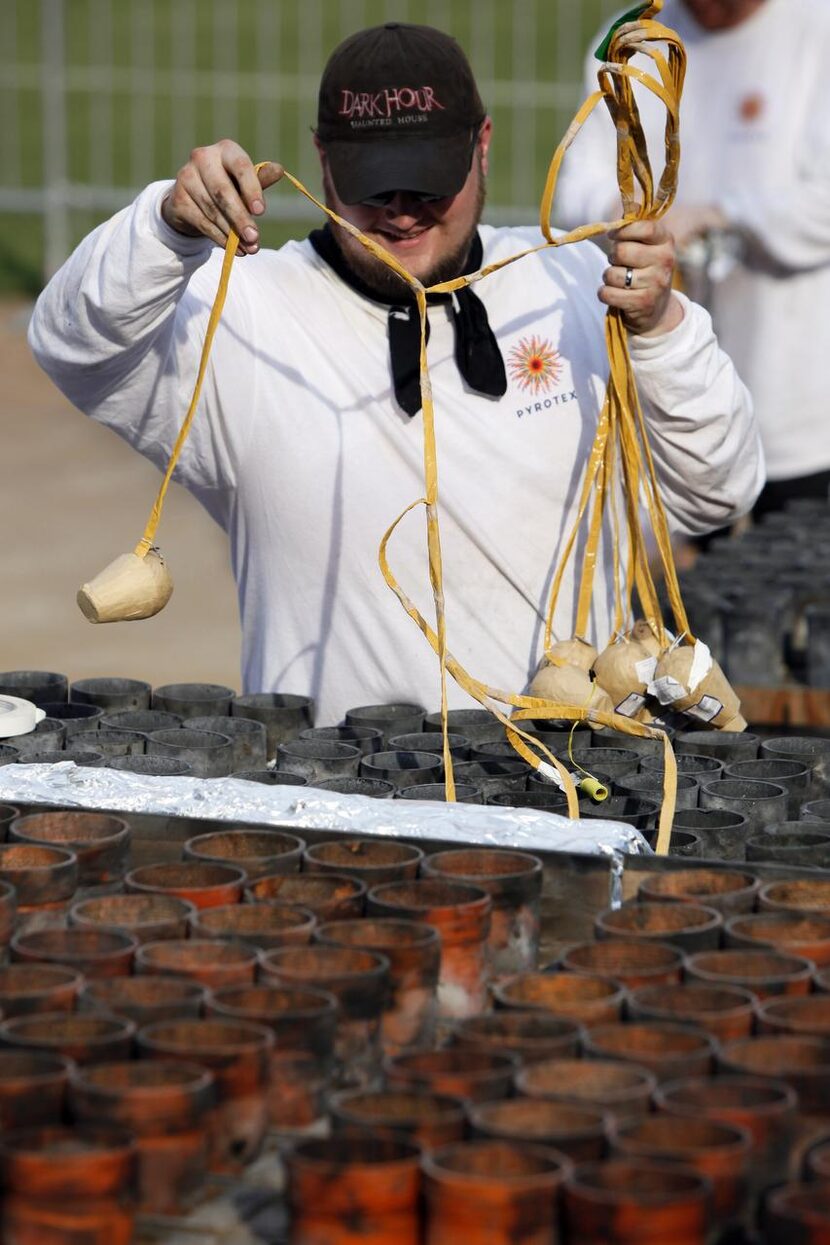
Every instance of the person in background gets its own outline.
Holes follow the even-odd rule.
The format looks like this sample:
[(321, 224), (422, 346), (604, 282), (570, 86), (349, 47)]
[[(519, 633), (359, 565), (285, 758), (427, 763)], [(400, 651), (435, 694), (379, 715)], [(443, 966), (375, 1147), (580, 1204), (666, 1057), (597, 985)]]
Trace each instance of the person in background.
[[(667, 0), (656, 20), (679, 32), (689, 56), (681, 110), (681, 160), (677, 201), (665, 220), (673, 234), (689, 293), (702, 287), (720, 341), (751, 391), (764, 445), (768, 480), (754, 513), (780, 508), (790, 497), (827, 496), (830, 483), (830, 179), (830, 4), (825, 0)], [(599, 104), (566, 158), (554, 211), (554, 222), (569, 228), (588, 221), (619, 216), (620, 202), (614, 177), (615, 134), (606, 108)], [(639, 86), (634, 89), (646, 126), (650, 152), (659, 153), (665, 110), (650, 92)], [(587, 55), (585, 92), (596, 90), (597, 59)], [(651, 62), (639, 55), (632, 63), (652, 72)]]
[[(269, 163), (256, 174), (248, 152), (228, 138), (194, 151), (175, 179), (156, 183), (85, 239), (42, 293), (31, 321), (30, 341), (38, 362), (76, 405), (163, 467), (189, 401), (227, 236), (233, 228), (242, 240), (193, 428), (180, 463), (179, 477), (228, 533), (240, 600), (244, 689), (309, 692), (317, 700), (319, 722), (337, 722), (351, 705), (395, 700), (434, 705), (440, 700), (435, 656), (380, 576), (377, 543), (396, 514), (424, 493), (418, 324), (411, 289), (339, 226), (328, 225), (275, 251), (259, 247), (265, 189), (281, 179), (282, 167)], [(762, 454), (746, 390), (713, 335), (710, 316), (671, 289), (674, 245), (661, 223), (638, 222), (619, 232), (609, 260), (590, 242), (537, 253), (430, 307), (429, 353), (440, 460), (440, 504), (449, 645), (471, 674), (495, 686), (520, 692), (539, 660), (550, 579), (578, 506), (579, 489), (607, 383), (605, 307), (621, 308), (668, 511), (680, 531), (704, 532), (751, 508), (763, 480)], [(492, 128), (467, 60), (457, 42), (434, 28), (391, 23), (360, 32), (335, 49), (322, 75), (316, 137), (327, 204), (429, 285), (510, 256), (541, 242), (539, 230), (481, 227)], [(427, 617), (432, 617), (423, 520), (415, 515), (396, 532), (389, 553), (396, 576)], [(614, 610), (612, 541), (608, 539), (597, 579), (593, 625), (604, 644)], [(571, 565), (560, 596), (557, 633), (571, 634), (576, 589)], [(468, 704), (466, 693), (450, 684), (450, 705)]]

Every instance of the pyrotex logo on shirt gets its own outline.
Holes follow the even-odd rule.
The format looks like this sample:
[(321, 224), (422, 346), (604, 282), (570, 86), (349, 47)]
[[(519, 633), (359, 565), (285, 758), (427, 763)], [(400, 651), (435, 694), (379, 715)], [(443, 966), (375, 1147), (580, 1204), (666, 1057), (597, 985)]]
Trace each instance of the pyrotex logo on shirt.
[[(423, 114), (427, 114), (434, 110), (446, 110), (437, 98), (431, 85), (418, 88), (402, 87), (390, 88), (377, 92), (365, 92), (343, 89), (339, 114), (352, 120), (356, 118), (364, 120), (373, 119), (390, 120), (400, 114)], [(405, 120), (415, 120), (412, 116)]]
[(526, 415), (552, 408), (577, 399), (575, 390), (559, 393), (551, 392), (563, 375), (564, 360), (549, 340), (534, 335), (522, 339), (509, 351), (507, 361), (511, 376), (521, 390), (536, 400), (526, 406), (517, 408), (516, 414), (520, 418)]
[(554, 349), (549, 341), (535, 336), (520, 339), (520, 343), (509, 352), (508, 364), (513, 378), (523, 390), (536, 394), (548, 391), (561, 375), (562, 365), (558, 351)]

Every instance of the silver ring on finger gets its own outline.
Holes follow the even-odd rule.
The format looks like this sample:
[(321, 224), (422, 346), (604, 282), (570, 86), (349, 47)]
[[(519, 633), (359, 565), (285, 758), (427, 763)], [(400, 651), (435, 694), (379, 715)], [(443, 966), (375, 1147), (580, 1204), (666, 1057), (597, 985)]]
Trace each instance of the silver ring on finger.
[(624, 284), (624, 288), (628, 289), (632, 288), (634, 276), (634, 269), (628, 266), (625, 271)]

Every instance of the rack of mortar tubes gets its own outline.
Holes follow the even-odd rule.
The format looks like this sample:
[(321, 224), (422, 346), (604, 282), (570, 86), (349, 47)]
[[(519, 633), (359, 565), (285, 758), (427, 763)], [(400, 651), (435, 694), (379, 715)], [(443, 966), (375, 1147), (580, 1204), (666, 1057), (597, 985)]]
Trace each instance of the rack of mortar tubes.
[(703, 636), (740, 698), (744, 717), (756, 724), (819, 729), (830, 729), (830, 578), (830, 504), (827, 499), (805, 498), (791, 501), (784, 510), (768, 513), (757, 523), (711, 541), (710, 545), (679, 578), (693, 633)]
[[(441, 841), (374, 840), (351, 848), (345, 834), (127, 813), (128, 833), (76, 811), (64, 843), (117, 838), (123, 848), (114, 877), (32, 905), (4, 924), (9, 965), (0, 970), (0, 1172), (6, 1185), (4, 1240), (13, 1245), (28, 1229), (68, 1242), (80, 1216), (99, 1216), (100, 1240), (154, 1245), (387, 1241), (441, 1245), (476, 1233), (476, 1217), (487, 1219), (488, 1241), (517, 1245), (531, 1213), (536, 1243), (626, 1242), (674, 1216), (690, 1241), (790, 1242), (803, 1223), (830, 1218), (825, 1172), (830, 1146), (830, 871), (771, 862), (626, 856), (621, 877), (603, 856), (468, 848)], [(49, 866), (35, 822), (21, 819), (45, 812), (48, 844), (60, 837), (55, 810), (28, 807), (6, 825), (0, 872), (6, 881), (18, 867), (25, 899), (33, 870)], [(105, 1197), (86, 1198), (84, 1161), (113, 1173)], [(72, 1164), (64, 1160), (68, 1127), (76, 1140)], [(38, 1186), (38, 1161), (54, 1178)]]
[[(830, 870), (804, 866), (830, 863), (830, 805), (816, 800), (826, 765), (823, 744), (693, 732), (676, 738), (682, 798), (668, 857), (498, 852), (435, 839), (348, 841), (352, 833), (132, 813), (25, 806), (0, 813), (0, 938), (10, 963), (0, 971), (0, 1173), (5, 1188), (3, 1241), (68, 1241), (82, 1218), (91, 1242), (124, 1243), (385, 1242), (439, 1245), (478, 1235), (490, 1245), (660, 1240), (789, 1242), (828, 1218), (826, 1138), (830, 1146)], [(653, 833), (659, 767), (612, 731), (576, 738), (609, 774), (615, 812)], [(198, 730), (233, 721), (231, 690), (209, 686)], [(558, 794), (531, 784), (492, 799), (556, 812)], [(111, 749), (124, 744), (74, 712), (70, 695), (61, 726)], [(283, 754), (301, 766), (321, 757), (293, 744), (308, 708), (300, 705)], [(421, 712), (394, 737), (420, 754)], [(493, 765), (506, 778), (512, 766), (502, 742), (493, 747)], [(151, 695), (108, 679), (107, 695)], [(152, 710), (174, 716), (185, 707), (180, 695)], [(732, 744), (727, 777), (711, 750)], [(15, 1139), (20, 1123), (42, 1131)], [(367, 780), (388, 788), (391, 771)]]

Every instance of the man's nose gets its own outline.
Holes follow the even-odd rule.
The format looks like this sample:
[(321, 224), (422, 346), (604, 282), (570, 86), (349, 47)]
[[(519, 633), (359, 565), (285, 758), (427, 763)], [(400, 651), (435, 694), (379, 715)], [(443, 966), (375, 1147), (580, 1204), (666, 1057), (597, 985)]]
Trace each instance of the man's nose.
[(422, 203), (408, 191), (398, 191), (390, 202), (385, 208), (386, 219), (394, 220), (399, 224), (406, 221), (415, 222), (422, 214)]

